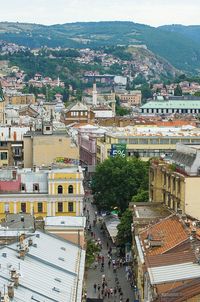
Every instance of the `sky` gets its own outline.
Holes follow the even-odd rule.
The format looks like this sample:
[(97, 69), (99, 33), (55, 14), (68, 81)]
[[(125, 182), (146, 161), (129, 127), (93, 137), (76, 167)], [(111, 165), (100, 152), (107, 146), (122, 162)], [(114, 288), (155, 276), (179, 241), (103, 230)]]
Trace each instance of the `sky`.
[(7, 21), (36, 23), (49, 25), (52, 24), (58, 24), (81, 21), (113, 21), (117, 20), (124, 21), (131, 21), (156, 26), (167, 24), (178, 24), (189, 25), (200, 24), (200, 0), (8, 0), (4, 1), (3, 2), (0, 12), (0, 21)]

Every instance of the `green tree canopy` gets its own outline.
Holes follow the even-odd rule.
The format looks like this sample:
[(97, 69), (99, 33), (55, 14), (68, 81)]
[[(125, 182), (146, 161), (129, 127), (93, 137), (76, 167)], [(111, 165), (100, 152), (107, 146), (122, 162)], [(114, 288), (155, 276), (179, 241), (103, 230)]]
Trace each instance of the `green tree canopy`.
[(177, 85), (174, 91), (174, 96), (182, 96), (182, 90), (180, 86), (181, 85)]
[(118, 156), (116, 157), (111, 157), (104, 161), (104, 162), (97, 166), (95, 175), (94, 175), (92, 183), (92, 187), (94, 198), (98, 208), (108, 210), (118, 207), (123, 213), (127, 207), (133, 196), (137, 195), (142, 190), (148, 190), (148, 172), (149, 164), (148, 162), (144, 162), (137, 158), (133, 158), (129, 159)]
[(133, 218), (132, 213), (128, 208), (123, 214), (121, 218), (120, 223), (117, 227), (118, 231), (117, 238), (117, 243), (122, 246), (123, 246), (127, 243), (131, 243), (132, 242), (132, 238), (131, 225), (133, 221)]

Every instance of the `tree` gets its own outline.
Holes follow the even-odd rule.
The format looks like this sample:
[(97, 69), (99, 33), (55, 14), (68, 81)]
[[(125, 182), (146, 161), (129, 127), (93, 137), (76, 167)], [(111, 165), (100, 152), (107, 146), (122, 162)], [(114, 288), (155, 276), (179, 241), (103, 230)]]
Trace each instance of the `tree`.
[(124, 108), (118, 105), (116, 105), (116, 115), (119, 116), (129, 115), (130, 113), (130, 109)]
[(182, 96), (182, 90), (180, 86), (181, 85), (177, 85), (174, 91), (174, 96)]
[(123, 214), (121, 218), (120, 223), (117, 227), (118, 231), (117, 238), (117, 243), (122, 246), (125, 246), (126, 243), (130, 243), (132, 242), (132, 238), (131, 225), (133, 221), (133, 218), (132, 213), (128, 208)]
[(118, 156), (114, 157), (111, 157), (104, 161), (104, 162), (97, 166), (95, 175), (94, 175), (92, 183), (92, 190), (94, 195), (94, 199), (96, 204), (99, 209), (110, 210), (114, 208), (114, 207), (118, 207), (123, 213), (126, 209), (133, 196), (137, 195), (141, 190), (148, 190), (148, 172), (149, 164), (148, 162), (144, 162), (139, 159), (134, 157), (129, 159)]
[(153, 94), (148, 84), (144, 84), (141, 88), (142, 98), (142, 100), (146, 100), (153, 97)]
[(147, 202), (149, 199), (149, 194), (148, 190), (143, 190), (143, 189), (136, 194), (138, 195), (133, 196), (132, 201), (135, 202)]

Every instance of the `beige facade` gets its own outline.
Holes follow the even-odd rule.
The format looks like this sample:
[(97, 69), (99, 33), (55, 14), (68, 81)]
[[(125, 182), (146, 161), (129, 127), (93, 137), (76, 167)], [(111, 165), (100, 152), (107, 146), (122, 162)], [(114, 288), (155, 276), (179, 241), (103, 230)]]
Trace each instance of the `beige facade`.
[(199, 200), (200, 192), (200, 177), (196, 176), (198, 177), (189, 177), (185, 178), (185, 210), (186, 214), (196, 219), (200, 220), (200, 204)]
[(34, 94), (21, 94), (17, 95), (5, 95), (5, 100), (6, 104), (18, 105), (35, 104), (36, 100)]
[(30, 133), (24, 136), (24, 168), (30, 168), (34, 166), (46, 166), (50, 165), (55, 162), (59, 162), (61, 158), (62, 159), (67, 161), (68, 160), (79, 160), (79, 150), (77, 146), (72, 142), (70, 137), (65, 134), (55, 134), (45, 135), (41, 133), (40, 135), (32, 133)]
[(5, 120), (5, 103), (0, 97), (0, 125), (1, 123), (4, 124)]
[(153, 160), (151, 164), (150, 171), (150, 186), (149, 190), (150, 194), (150, 201), (164, 203), (168, 207), (176, 212), (180, 210), (185, 214), (185, 209), (186, 199), (185, 201), (186, 192), (188, 189), (185, 184), (186, 177), (182, 174), (175, 171), (173, 166), (156, 160)]
[(118, 94), (119, 97), (122, 104), (122, 106), (124, 102), (125, 103), (129, 106), (140, 106), (141, 104), (141, 100), (142, 96), (141, 91), (135, 90), (137, 91), (131, 91), (130, 93), (124, 94)]

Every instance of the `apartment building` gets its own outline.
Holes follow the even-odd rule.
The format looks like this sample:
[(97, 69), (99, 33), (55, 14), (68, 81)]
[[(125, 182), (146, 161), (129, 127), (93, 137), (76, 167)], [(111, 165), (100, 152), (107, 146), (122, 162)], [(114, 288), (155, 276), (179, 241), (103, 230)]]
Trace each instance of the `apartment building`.
[(84, 196), (83, 181), (83, 176), (82, 169), (78, 166), (69, 166), (65, 168), (56, 168), (42, 169), (36, 168), (32, 169), (0, 169), (0, 217), (4, 217), (8, 213), (12, 214), (23, 213), (33, 214), (35, 217), (58, 216), (64, 216), (68, 215), (73, 216), (82, 216), (83, 212), (83, 200)]
[(0, 128), (0, 167), (5, 166), (16, 166), (23, 165), (23, 135), (31, 129), (28, 127), (23, 127), (3, 126), (1, 127)]
[(197, 219), (200, 219), (200, 208), (199, 204), (200, 184), (200, 145), (189, 145), (177, 144), (176, 150), (173, 155), (171, 160), (169, 162), (158, 160), (152, 160), (150, 168), (150, 201), (157, 202), (161, 202), (174, 211), (182, 213), (188, 215)]
[(117, 94), (120, 100), (122, 106), (126, 106), (125, 105), (129, 107), (136, 106), (140, 106), (141, 104), (142, 95), (140, 90), (134, 90), (136, 91), (132, 91), (125, 93), (119, 93)]

